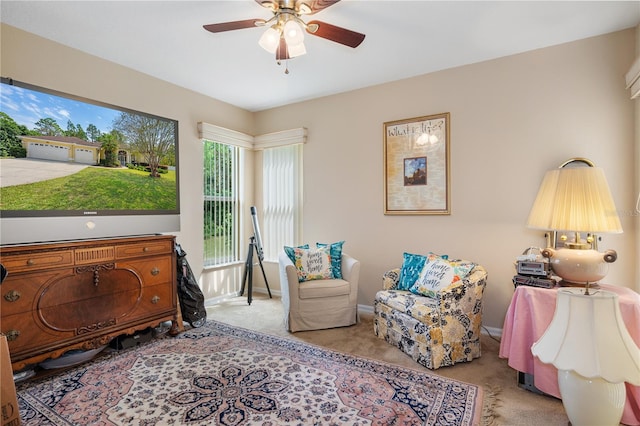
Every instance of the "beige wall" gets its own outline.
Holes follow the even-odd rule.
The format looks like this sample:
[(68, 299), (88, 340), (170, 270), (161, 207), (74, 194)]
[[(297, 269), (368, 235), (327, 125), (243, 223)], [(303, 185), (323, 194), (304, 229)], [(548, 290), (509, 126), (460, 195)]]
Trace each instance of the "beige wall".
[[(636, 271), (635, 290), (640, 293), (640, 261), (637, 260), (640, 256), (640, 97), (638, 97), (634, 100), (635, 128), (635, 189), (634, 193), (636, 197), (636, 201), (635, 208), (631, 210), (631, 214), (635, 217), (636, 232), (635, 236), (636, 246)], [(640, 58), (640, 25), (636, 27), (635, 40), (635, 50), (636, 58)]]
[[(308, 141), (304, 149), (304, 242), (346, 240), (345, 250), (362, 261), (359, 304), (371, 305), (384, 271), (401, 264), (403, 251), (423, 253), (429, 251), (470, 259), (483, 264), (489, 272), (484, 318), (485, 325), (500, 328), (513, 291), (514, 258), (528, 247), (545, 245), (542, 233), (525, 228), (526, 219), (544, 173), (572, 157), (587, 157), (604, 169), (619, 211), (630, 212), (634, 203), (634, 108), (624, 87), (624, 75), (634, 59), (634, 30), (630, 30), (440, 72), (257, 113), (255, 132), (265, 133), (298, 126), (308, 127)], [(387, 121), (433, 114), (451, 112), (451, 147), (452, 213), (448, 216), (384, 216), (383, 211), (383, 158), (382, 125)], [(637, 231), (631, 214), (623, 214), (621, 218), (624, 234), (604, 236), (600, 247), (618, 250), (619, 258), (611, 267), (606, 281), (631, 288), (638, 279), (635, 275)]]
[[(483, 263), (489, 274), (484, 323), (500, 329), (512, 292), (513, 259), (528, 246), (545, 244), (541, 233), (526, 229), (524, 225), (543, 173), (571, 157), (586, 156), (605, 169), (619, 210), (628, 212), (634, 209), (634, 108), (624, 88), (624, 75), (634, 59), (634, 30), (630, 30), (324, 98), (254, 114), (43, 39), (2, 24), (1, 76), (117, 105), (180, 120), (180, 139), (182, 230), (177, 235), (196, 274), (202, 272), (202, 151), (195, 124), (200, 120), (253, 135), (300, 127), (309, 129), (304, 156), (304, 240), (308, 242), (346, 240), (345, 250), (362, 261), (359, 304), (371, 305), (384, 271), (401, 264), (403, 251), (445, 253)], [(387, 121), (450, 111), (451, 117), (452, 214), (448, 216), (383, 216), (382, 123)], [(634, 274), (640, 248), (636, 247), (638, 236), (632, 215), (621, 215), (624, 234), (604, 236), (601, 247), (619, 250), (619, 260), (611, 266), (607, 281), (629, 287), (639, 280)], [(238, 267), (230, 271), (203, 272), (201, 282), (209, 297), (237, 288), (241, 277)], [(250, 152), (243, 163), (248, 194), (262, 187)], [(276, 265), (266, 265), (271, 289), (279, 289)], [(254, 203), (250, 196), (243, 209)]]

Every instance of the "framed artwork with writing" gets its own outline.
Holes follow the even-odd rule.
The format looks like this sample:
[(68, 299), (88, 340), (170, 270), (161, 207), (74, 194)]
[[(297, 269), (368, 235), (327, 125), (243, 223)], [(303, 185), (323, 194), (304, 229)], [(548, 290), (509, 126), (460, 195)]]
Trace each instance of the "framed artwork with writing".
[(384, 122), (384, 215), (450, 215), (450, 113), (442, 113), (433, 115), (394, 121)]

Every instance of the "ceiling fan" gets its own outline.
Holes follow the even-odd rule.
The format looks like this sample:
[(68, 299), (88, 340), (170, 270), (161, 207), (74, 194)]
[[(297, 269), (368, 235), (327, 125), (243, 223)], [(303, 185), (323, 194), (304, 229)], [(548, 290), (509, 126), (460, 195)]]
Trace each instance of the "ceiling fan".
[(305, 23), (300, 16), (312, 15), (336, 3), (341, 0), (254, 0), (260, 5), (272, 11), (273, 16), (270, 20), (258, 19), (251, 19), (213, 24), (203, 25), (204, 29), (213, 33), (264, 26), (268, 28), (259, 40), (260, 46), (271, 53), (274, 53), (278, 62), (305, 54), (306, 50), (303, 43), (304, 31), (312, 35), (354, 48), (360, 45), (365, 38), (363, 34), (320, 21), (314, 20)]

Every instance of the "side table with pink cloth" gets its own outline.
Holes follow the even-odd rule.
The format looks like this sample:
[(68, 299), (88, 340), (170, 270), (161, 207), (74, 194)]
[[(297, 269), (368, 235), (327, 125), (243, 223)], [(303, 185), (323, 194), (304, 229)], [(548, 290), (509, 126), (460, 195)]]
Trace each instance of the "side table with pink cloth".
[[(560, 398), (560, 393), (557, 380), (557, 369), (552, 365), (542, 363), (531, 354), (531, 346), (544, 334), (552, 319), (555, 311), (557, 289), (548, 289), (526, 286), (520, 286), (516, 288), (506, 315), (502, 333), (499, 356), (503, 358), (508, 358), (508, 365), (515, 370), (532, 375), (535, 387), (544, 393)], [(640, 295), (629, 288), (600, 284), (601, 289), (617, 293), (619, 297), (620, 310), (627, 329), (636, 344), (640, 347)], [(622, 418), (622, 424), (636, 426), (640, 425), (640, 387), (626, 383), (626, 402)]]

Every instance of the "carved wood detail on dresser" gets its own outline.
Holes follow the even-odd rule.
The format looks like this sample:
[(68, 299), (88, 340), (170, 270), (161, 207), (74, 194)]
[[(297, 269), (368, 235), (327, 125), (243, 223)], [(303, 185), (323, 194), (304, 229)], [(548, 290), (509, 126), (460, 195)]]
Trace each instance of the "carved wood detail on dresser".
[(167, 235), (147, 236), (39, 244), (0, 246), (0, 261), (8, 271), (7, 277), (0, 287), (0, 329), (7, 337), (13, 370), (18, 371), (49, 358), (56, 358), (73, 349), (90, 350), (104, 345), (117, 336), (156, 326), (165, 321), (173, 321), (171, 335), (178, 332), (175, 237)]

